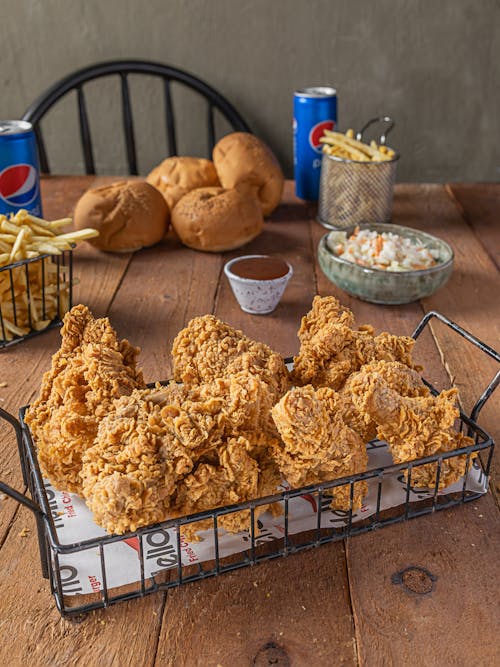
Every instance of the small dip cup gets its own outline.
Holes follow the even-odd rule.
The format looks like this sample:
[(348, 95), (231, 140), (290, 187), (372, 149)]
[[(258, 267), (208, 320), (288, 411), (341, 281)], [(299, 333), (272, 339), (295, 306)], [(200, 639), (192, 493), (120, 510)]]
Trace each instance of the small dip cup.
[(284, 275), (276, 278), (268, 279), (262, 279), (244, 278), (232, 272), (231, 268), (237, 263), (246, 260), (268, 257), (270, 255), (246, 255), (234, 259), (226, 263), (224, 267), (224, 272), (228, 279), (234, 294), (240, 306), (243, 311), (252, 314), (269, 314), (275, 310), (293, 273), (293, 268), (288, 262), (282, 260), (288, 267), (288, 272)]

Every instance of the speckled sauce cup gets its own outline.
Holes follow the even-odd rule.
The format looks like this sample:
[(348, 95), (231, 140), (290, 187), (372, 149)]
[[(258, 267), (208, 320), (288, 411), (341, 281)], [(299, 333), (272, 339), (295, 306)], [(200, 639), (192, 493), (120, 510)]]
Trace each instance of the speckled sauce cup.
[(270, 313), (274, 311), (279, 303), (287, 285), (293, 274), (293, 267), (287, 262), (285, 262), (288, 267), (288, 272), (283, 276), (268, 280), (252, 279), (240, 277), (231, 271), (231, 267), (238, 262), (243, 260), (256, 258), (269, 257), (269, 255), (246, 255), (234, 259), (226, 263), (224, 267), (224, 272), (228, 279), (234, 294), (242, 310), (248, 313), (261, 315)]

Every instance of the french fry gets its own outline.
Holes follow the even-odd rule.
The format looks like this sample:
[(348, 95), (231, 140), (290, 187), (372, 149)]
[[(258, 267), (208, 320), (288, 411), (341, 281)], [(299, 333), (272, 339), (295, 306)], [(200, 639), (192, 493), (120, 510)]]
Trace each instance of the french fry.
[(52, 230), (60, 228), (68, 225), (71, 224), (72, 220), (71, 218), (65, 218), (61, 219), (49, 222), (50, 228)]
[(65, 239), (69, 241), (85, 240), (91, 238), (93, 238), (99, 235), (98, 231), (94, 229), (89, 228), (87, 229), (83, 229), (76, 231), (58, 235), (58, 239)]
[(21, 327), (17, 326), (7, 318), (3, 318), (3, 322), (6, 329), (12, 333), (18, 336), (23, 336), (29, 333), (29, 329), (25, 327)]
[(23, 227), (19, 232), (15, 241), (12, 247), (9, 260), (11, 262), (15, 261), (16, 256), (21, 248), (23, 241), (26, 236), (26, 231)]
[[(0, 214), (0, 343), (12, 341), (16, 337), (24, 336), (31, 331), (42, 331), (53, 321), (62, 317), (69, 308), (69, 294), (70, 288), (64, 263), (46, 258), (41, 255), (60, 256), (65, 251), (69, 251), (77, 242), (99, 235), (95, 229), (87, 229), (67, 232), (61, 235), (58, 230), (71, 224), (71, 218), (48, 221), (21, 210), (8, 218)], [(9, 266), (23, 260), (32, 260), (18, 266)]]
[[(36, 224), (41, 227), (50, 229), (50, 222), (35, 216), (31, 214), (26, 214), (25, 218), (29, 221)], [(19, 211), (17, 215), (22, 211)]]
[(392, 160), (395, 156), (395, 152), (384, 145), (379, 146), (376, 142), (372, 140), (369, 145), (355, 139), (353, 130), (349, 129), (345, 134), (328, 130), (324, 130), (324, 135), (319, 139), (323, 146), (323, 151), (328, 154), (347, 159), (365, 162), (366, 161), (378, 162)]

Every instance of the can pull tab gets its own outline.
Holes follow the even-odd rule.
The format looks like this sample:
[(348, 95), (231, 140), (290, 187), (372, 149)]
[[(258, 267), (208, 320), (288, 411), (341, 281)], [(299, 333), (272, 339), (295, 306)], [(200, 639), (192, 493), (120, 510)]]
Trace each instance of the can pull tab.
[(386, 138), (389, 133), (395, 125), (395, 121), (391, 117), (387, 116), (377, 117), (370, 119), (357, 133), (355, 138), (359, 141), (363, 141), (363, 134), (367, 129), (369, 127), (375, 123), (386, 123), (388, 126), (383, 132), (380, 136), (378, 142), (381, 146), (386, 144)]

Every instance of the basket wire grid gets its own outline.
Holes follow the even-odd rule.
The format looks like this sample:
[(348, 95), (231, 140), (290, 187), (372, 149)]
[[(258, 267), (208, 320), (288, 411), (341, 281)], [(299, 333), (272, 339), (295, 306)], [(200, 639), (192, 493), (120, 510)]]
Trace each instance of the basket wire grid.
[[(397, 152), (391, 160), (381, 161), (360, 161), (323, 153), (321, 166), (318, 208), (318, 222), (328, 229), (343, 229), (365, 223), (384, 223), (390, 220), (397, 164), (400, 156)], [(385, 146), (386, 136), (394, 126), (394, 121), (387, 116), (382, 118), (376, 118), (369, 120), (357, 134), (356, 139), (362, 140), (364, 131), (371, 125), (378, 122), (388, 123), (388, 127), (378, 140), (379, 144)]]
[[(72, 306), (73, 262), (72, 250), (65, 250), (59, 255), (44, 254), (34, 258), (24, 259), (0, 268), (0, 293), (4, 295), (0, 300), (0, 349), (9, 347), (62, 324), (62, 317)], [(12, 322), (17, 330), (27, 329), (28, 333), (19, 334), (9, 329), (8, 322)], [(38, 321), (50, 323), (37, 330)]]
[[(20, 422), (0, 408), (0, 414), (15, 427), (24, 482), (33, 500), (0, 482), (0, 489), (33, 511), (36, 517), (43, 576), (49, 579), (57, 607), (63, 616), (74, 617), (96, 609), (237, 569), (359, 534), (478, 499), (482, 494), (466, 488), (468, 473), (472, 465), (479, 466), (487, 481), (494, 448), (493, 439), (474, 422), (479, 412), (500, 381), (500, 371), (492, 380), (476, 403), (470, 417), (460, 413), (460, 430), (473, 438), (473, 445), (399, 464), (376, 468), (346, 477), (301, 488), (287, 490), (274, 495), (170, 520), (123, 535), (108, 535), (62, 545), (57, 536), (57, 513), (53, 511), (38, 463), (35, 446), (23, 418), (27, 408), (20, 409)], [(134, 542), (141, 574), (137, 582), (113, 588), (107, 584), (110, 574), (107, 564), (107, 550), (117, 543), (126, 541), (129, 545)], [(71, 566), (60, 566), (60, 557), (81, 553), (87, 550), (98, 550), (100, 563), (100, 589), (91, 594), (79, 595), (79, 581)], [(213, 559), (186, 565), (182, 558), (182, 527), (192, 527), (208, 519), (211, 523), (210, 533), (213, 538)], [(219, 547), (219, 524), (222, 517), (242, 511), (248, 512), (248, 528), (243, 538), (249, 547), (243, 551), (226, 557)], [(289, 531), (289, 504), (295, 498), (305, 496), (313, 500), (316, 524), (314, 529), (298, 533)], [(377, 488), (375, 513), (356, 523), (352, 520), (355, 485), (372, 479)], [(322, 526), (321, 519), (331, 500), (327, 494), (330, 489), (349, 485), (349, 510), (344, 513), (343, 522), (328, 528)], [(465, 472), (460, 491), (446, 495), (439, 495), (439, 482), (442, 469), (447, 460), (466, 457)], [(383, 510), (383, 482), (385, 477), (396, 472), (406, 476), (406, 498), (403, 504), (390, 510)], [(259, 531), (258, 507), (279, 502), (283, 509), (281, 538), (275, 539)], [(423, 500), (411, 501), (413, 471), (425, 464), (434, 464), (436, 468), (436, 483), (430, 494)], [(499, 354), (454, 323), (435, 311), (426, 315), (413, 334), (416, 339), (431, 319), (436, 317), (499, 363)], [(162, 560), (160, 571), (147, 573), (146, 561), (152, 554)], [(483, 457), (473, 460), (480, 451)]]

